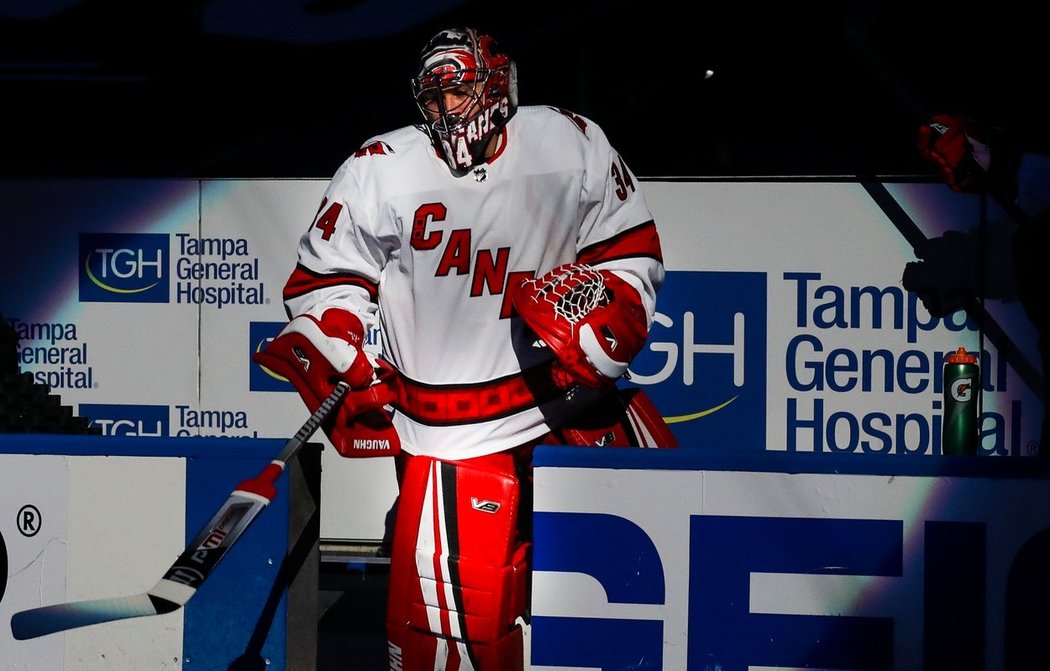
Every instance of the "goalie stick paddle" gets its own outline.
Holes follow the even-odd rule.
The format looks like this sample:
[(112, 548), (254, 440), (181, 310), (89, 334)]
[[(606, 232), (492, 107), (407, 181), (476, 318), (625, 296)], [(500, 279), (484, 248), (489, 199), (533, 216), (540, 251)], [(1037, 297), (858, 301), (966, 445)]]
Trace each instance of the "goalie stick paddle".
[(256, 477), (241, 482), (153, 588), (146, 592), (130, 596), (80, 601), (44, 606), (15, 613), (10, 620), (14, 639), (24, 640), (94, 624), (173, 612), (188, 602), (255, 518), (276, 496), (275, 482), (291, 459), (316, 431), (348, 392), (349, 386), (341, 381), (275, 458)]

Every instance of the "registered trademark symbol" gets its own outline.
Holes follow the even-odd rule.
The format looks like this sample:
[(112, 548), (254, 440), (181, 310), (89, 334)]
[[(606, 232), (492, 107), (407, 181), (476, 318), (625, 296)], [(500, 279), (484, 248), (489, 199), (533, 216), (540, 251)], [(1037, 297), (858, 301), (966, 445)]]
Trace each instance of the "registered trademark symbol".
[(0, 533), (0, 602), (2, 602), (4, 594), (6, 590), (8, 575), (8, 560), (6, 547), (2, 533)]
[(26, 537), (33, 537), (39, 532), (42, 520), (39, 510), (33, 504), (26, 504), (20, 508), (17, 514), (16, 525), (21, 534)]

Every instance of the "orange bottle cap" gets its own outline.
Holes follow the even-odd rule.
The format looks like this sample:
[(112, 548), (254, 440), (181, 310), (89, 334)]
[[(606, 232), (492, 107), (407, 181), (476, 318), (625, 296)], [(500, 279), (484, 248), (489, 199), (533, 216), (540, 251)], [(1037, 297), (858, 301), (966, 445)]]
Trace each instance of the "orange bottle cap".
[(952, 364), (961, 364), (968, 363), (972, 364), (977, 363), (977, 358), (975, 355), (971, 354), (963, 347), (959, 347), (957, 351), (951, 354), (946, 357), (946, 362)]

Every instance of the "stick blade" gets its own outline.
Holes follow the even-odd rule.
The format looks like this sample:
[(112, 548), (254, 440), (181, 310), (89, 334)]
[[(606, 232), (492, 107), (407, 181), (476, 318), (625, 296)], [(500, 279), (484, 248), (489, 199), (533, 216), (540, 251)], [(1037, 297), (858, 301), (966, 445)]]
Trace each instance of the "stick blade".
[(276, 492), (273, 483), (283, 471), (285, 465), (320, 426), (349, 390), (348, 383), (340, 382), (283, 449), (276, 459), (255, 478), (242, 482), (231, 494), (156, 585), (150, 591), (132, 596), (81, 601), (40, 607), (15, 613), (10, 620), (14, 639), (24, 640), (81, 627), (113, 621), (169, 613), (185, 605), (260, 512), (269, 504)]
[(166, 613), (178, 608), (179, 604), (152, 596), (148, 592), (132, 596), (80, 601), (40, 607), (15, 613), (11, 619), (11, 628), (13, 637), (18, 640), (26, 640), (58, 632), (101, 623)]

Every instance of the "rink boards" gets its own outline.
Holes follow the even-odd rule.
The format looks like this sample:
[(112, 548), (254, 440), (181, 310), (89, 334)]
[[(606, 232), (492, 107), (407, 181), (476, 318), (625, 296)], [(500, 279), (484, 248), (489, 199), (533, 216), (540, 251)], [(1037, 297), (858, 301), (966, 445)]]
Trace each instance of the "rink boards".
[[(311, 539), (297, 521), (309, 504), (298, 483), (303, 476), (298, 463), (277, 481), (278, 495), (254, 521), (184, 608), (165, 614), (94, 625), (21, 641), (13, 639), (9, 622), (14, 613), (36, 607), (81, 600), (129, 596), (151, 589), (241, 480), (255, 476), (285, 444), (277, 439), (149, 438), (0, 434), (0, 569), (0, 665), (0, 669), (98, 670), (137, 669), (225, 669), (235, 660), (265, 661), (272, 669), (307, 669), (285, 661), (290, 649), (301, 655), (300, 646), (314, 646), (316, 635), (316, 569), (291, 566), (286, 557), (303, 561), (302, 552), (316, 551), (316, 527)], [(307, 463), (318, 460), (315, 445), (305, 451)], [(293, 624), (299, 616), (310, 622), (308, 632)], [(288, 599), (294, 598), (298, 612), (289, 620)], [(300, 576), (309, 589), (298, 588)]]
[(532, 651), (532, 671), (565, 671), (575, 669), (696, 671), (766, 669), (954, 669), (962, 671), (1045, 668), (1050, 661), (1045, 643), (1046, 598), (1050, 585), (1045, 569), (1050, 558), (1050, 466), (1042, 463), (980, 460), (958, 457), (908, 462), (875, 456), (865, 461), (784, 454), (769, 458), (687, 450), (541, 448), (537, 449)]
[[(690, 458), (702, 459), (687, 468), (633, 463), (622, 472), (602, 464), (544, 463), (537, 479), (580, 478), (556, 489), (568, 499), (542, 498), (536, 530), (550, 534), (545, 511), (596, 514), (607, 504), (606, 531), (619, 548), (636, 538), (661, 565), (664, 602), (647, 585), (643, 603), (634, 592), (607, 595), (558, 564), (538, 572), (536, 652), (548, 667), (574, 666), (551, 655), (550, 618), (565, 618), (566, 631), (629, 632), (657, 668), (705, 669), (699, 656), (729, 654), (702, 636), (725, 621), (742, 625), (724, 644), (763, 651), (756, 670), (803, 658), (808, 651), (755, 642), (775, 630), (781, 643), (826, 634), (824, 617), (832, 613), (868, 663), (892, 654), (913, 661), (919, 641), (946, 651), (917, 613), (946, 607), (928, 565), (945, 566), (956, 545), (982, 549), (989, 566), (981, 591), (963, 594), (984, 607), (980, 626), (971, 608), (964, 624), (982, 629), (988, 659), (1006, 650), (1003, 570), (1024, 557), (1023, 542), (1047, 524), (1038, 518), (1047, 486), (992, 470), (963, 477), (921, 471), (940, 467), (944, 355), (961, 347), (982, 354), (982, 458), (1037, 468), (1038, 426), (1044, 410), (1035, 335), (1011, 285), (1010, 233), (1017, 226), (992, 203), (920, 181), (645, 179), (641, 184), (660, 231), (667, 273), (647, 346), (632, 363), (630, 383), (646, 389)], [(241, 438), (281, 441), (300, 426), (306, 410), (292, 387), (250, 360), (286, 322), (280, 292), (294, 265), (296, 242), (316, 211), (327, 180), (10, 180), (0, 184), (7, 234), (1, 254), (11, 281), (0, 284), (0, 311), (20, 336), (19, 365), (112, 440), (201, 438), (217, 451)], [(9, 553), (26, 551), (8, 569), (9, 584), (0, 602), (0, 623), (23, 604), (139, 591), (152, 586), (191, 531), (190, 512), (167, 504), (195, 482), (191, 458), (131, 449), (113, 457), (42, 456), (39, 468), (18, 451), (0, 463), (0, 527)], [(391, 459), (346, 460), (328, 448), (323, 453), (319, 536), (325, 539), (378, 541), (397, 492)], [(128, 627), (158, 627), (112, 643), (87, 631), (67, 634), (64, 643), (36, 641), (61, 659), (103, 666), (142, 641), (156, 641), (156, 668), (194, 662), (179, 646), (195, 647), (193, 621), (174, 614)], [(25, 504), (56, 491), (52, 481), (68, 488), (70, 499), (56, 499), (69, 541), (38, 547), (15, 528)], [(689, 596), (714, 590), (696, 569), (713, 563), (706, 540), (785, 536), (781, 546), (730, 546), (742, 566), (713, 601)], [(921, 265), (944, 300), (964, 286), (979, 291), (978, 307), (935, 316), (901, 278)], [(854, 573), (810, 576), (795, 566), (754, 566), (763, 556), (810, 557), (824, 566), (855, 559)], [(828, 527), (890, 556), (875, 568), (825, 545)], [(117, 468), (119, 479), (160, 478), (129, 500), (98, 486), (98, 468)], [(76, 549), (95, 536), (107, 539), (84, 556), (129, 564), (113, 574), (83, 568)], [(125, 563), (125, 534), (140, 535), (144, 526), (157, 535)], [(139, 515), (104, 537), (97, 526), (125, 511)], [(577, 606), (544, 600), (552, 585), (580, 598)], [(44, 572), (53, 558), (74, 572), (54, 584)], [(231, 634), (226, 654), (244, 654), (250, 632)], [(216, 506), (240, 473), (216, 482)], [(537, 549), (569, 542), (556, 535), (537, 538)], [(777, 467), (797, 457), (806, 461), (804, 472)], [(645, 487), (617, 486), (635, 471)], [(223, 632), (228, 623), (219, 619), (197, 630)], [(859, 471), (873, 462), (886, 467), (880, 475)], [(733, 466), (701, 460), (725, 455)], [(214, 590), (235, 577), (215, 575)], [(602, 607), (609, 611), (600, 622), (589, 622)], [(738, 610), (716, 609), (719, 597)], [(987, 508), (970, 512), (971, 497)], [(367, 347), (379, 350), (374, 329)], [(945, 496), (963, 506), (943, 508)], [(742, 663), (730, 654), (724, 668)]]
[[(940, 454), (943, 355), (960, 347), (982, 352), (983, 455), (1028, 457), (1035, 451), (1043, 405), (1039, 388), (1042, 373), (1032, 329), (1010, 285), (1009, 236), (1015, 225), (991, 203), (985, 211), (977, 197), (953, 193), (941, 183), (784, 179), (763, 181), (646, 179), (641, 184), (660, 231), (667, 273), (648, 343), (631, 365), (631, 384), (645, 388), (683, 445), (749, 452), (810, 452), (823, 455), (935, 457)], [(316, 211), (327, 181), (323, 179), (187, 180), (15, 180), (0, 184), (7, 233), (1, 256), (12, 281), (0, 284), (0, 310), (20, 336), (19, 367), (110, 436), (205, 436), (281, 438), (298, 428), (304, 405), (289, 383), (251, 362), (251, 356), (286, 323), (280, 292), (295, 263), (296, 242)], [(379, 540), (396, 489), (389, 459), (348, 460), (324, 451), (322, 538)], [(941, 283), (942, 299), (964, 284), (987, 293), (979, 314), (958, 309), (933, 317), (918, 296), (901, 285), (905, 270), (921, 266)], [(373, 329), (367, 346), (379, 351), (378, 335)], [(502, 295), (479, 297), (499, 306)]]

